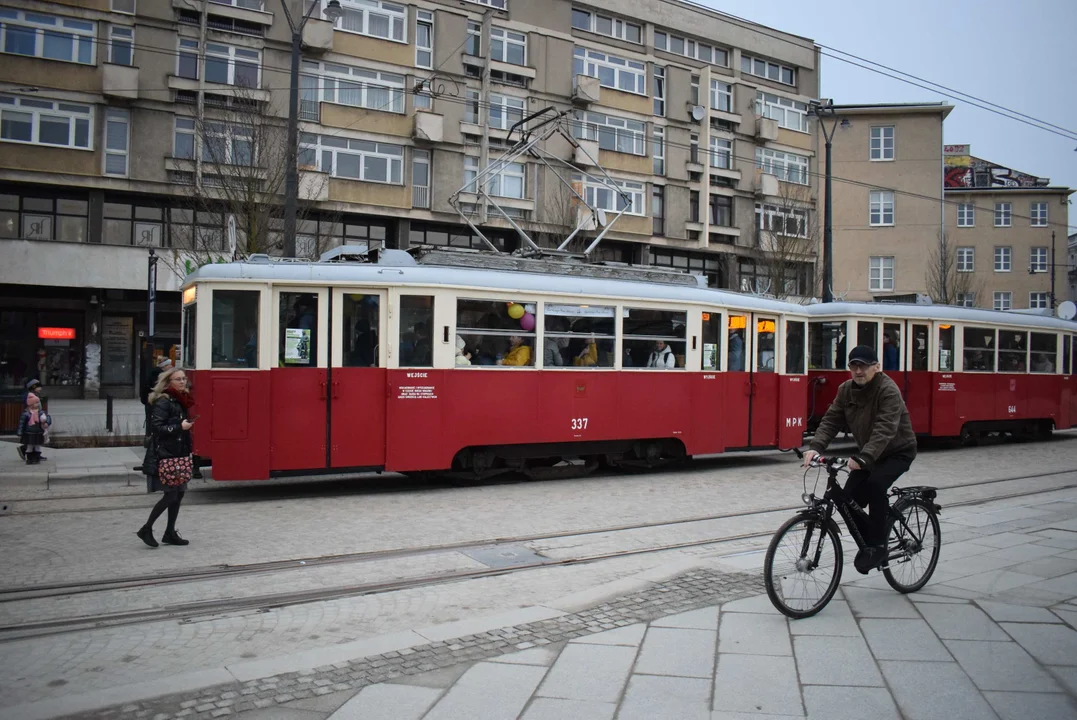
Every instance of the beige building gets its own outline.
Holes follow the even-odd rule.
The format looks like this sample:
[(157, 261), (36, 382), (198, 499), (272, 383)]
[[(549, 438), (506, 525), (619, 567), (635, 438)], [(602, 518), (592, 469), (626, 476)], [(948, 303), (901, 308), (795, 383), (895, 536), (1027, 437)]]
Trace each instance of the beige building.
[[(479, 247), (478, 241), (447, 202), (482, 165), (512, 143), (507, 131), (520, 117), (548, 106), (572, 112), (576, 136), (597, 143), (600, 162), (631, 196), (631, 207), (596, 251), (601, 259), (678, 268), (705, 275), (713, 286), (775, 292), (760, 246), (773, 246), (775, 229), (809, 239), (814, 217), (815, 140), (807, 120), (808, 99), (819, 95), (818, 52), (812, 41), (740, 21), (680, 0), (630, 3), (625, 0), (340, 0), (344, 16), (330, 23), (319, 4), (302, 34), (299, 162), (304, 208), (296, 240), (298, 254), (312, 257), (340, 243), (404, 247), (421, 244)], [(147, 330), (147, 256), (150, 248), (163, 258), (158, 276), (158, 341), (178, 343), (179, 280), (196, 264), (254, 250), (279, 253), (281, 221), (278, 200), (240, 208), (235, 185), (280, 198), (292, 35), (279, 0), (0, 0), (0, 177), (0, 386), (13, 387), (37, 375), (55, 395), (131, 394), (140, 369), (139, 340)], [(508, 168), (495, 181), (500, 201), (529, 232), (550, 242), (567, 231), (550, 172), (533, 161)], [(809, 242), (792, 260), (781, 293), (811, 295), (813, 252)], [(499, 248), (511, 252), (520, 242), (505, 219), (481, 218), (481, 205), (461, 198)], [(616, 211), (615, 195), (593, 192), (595, 205)]]

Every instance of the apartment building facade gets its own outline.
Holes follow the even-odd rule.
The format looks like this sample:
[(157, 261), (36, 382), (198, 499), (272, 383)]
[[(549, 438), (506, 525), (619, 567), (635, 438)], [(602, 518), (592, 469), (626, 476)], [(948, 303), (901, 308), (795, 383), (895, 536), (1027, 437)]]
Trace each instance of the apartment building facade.
[[(818, 55), (812, 41), (727, 17), (678, 0), (633, 4), (623, 0), (456, 0), (341, 0), (343, 16), (330, 23), (320, 2), (302, 31), (298, 148), (303, 213), (296, 231), (297, 254), (311, 257), (340, 243), (405, 247), (420, 244), (480, 247), (477, 239), (449, 204), (449, 198), (510, 143), (507, 130), (519, 119), (546, 106), (571, 112), (575, 137), (598, 144), (598, 162), (632, 199), (629, 208), (596, 251), (605, 260), (673, 267), (706, 275), (712, 286), (769, 291), (760, 245), (772, 227), (803, 236), (814, 217), (815, 140), (807, 117), (808, 99), (818, 94)], [(221, 260), (252, 250), (280, 253), (282, 220), (275, 210), (257, 228), (228, 186), (239, 178), (263, 193), (282, 193), (272, 180), (281, 163), (273, 153), (287, 117), (291, 32), (278, 0), (0, 0), (0, 329), (0, 386), (15, 387), (28, 377), (40, 377), (55, 397), (133, 394), (147, 325), (147, 259), (151, 249), (158, 257), (157, 342), (179, 343), (179, 283), (200, 262)], [(548, 168), (523, 162), (498, 174), (494, 195), (529, 233), (559, 237), (567, 223)], [(499, 248), (511, 252), (520, 242), (508, 221), (483, 214), (481, 203), (465, 194), (460, 199)], [(581, 166), (573, 179), (597, 207), (618, 211), (616, 196), (598, 191)], [(810, 295), (813, 256), (809, 247), (797, 260), (803, 268), (784, 290)], [(795, 195), (796, 212), (780, 202)]]

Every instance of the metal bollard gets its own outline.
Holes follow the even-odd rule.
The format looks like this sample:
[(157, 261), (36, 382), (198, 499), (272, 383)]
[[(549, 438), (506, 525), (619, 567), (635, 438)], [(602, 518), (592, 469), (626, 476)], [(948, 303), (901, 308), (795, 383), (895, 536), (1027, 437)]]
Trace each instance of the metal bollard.
[(113, 399), (111, 395), (106, 395), (106, 430), (109, 434), (113, 432)]

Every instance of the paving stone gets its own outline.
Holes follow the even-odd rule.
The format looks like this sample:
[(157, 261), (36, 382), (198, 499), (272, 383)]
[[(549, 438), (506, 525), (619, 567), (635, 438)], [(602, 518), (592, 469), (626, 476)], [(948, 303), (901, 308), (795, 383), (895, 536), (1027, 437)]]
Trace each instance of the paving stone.
[(489, 660), (492, 662), (515, 664), (546, 666), (547, 667), (553, 664), (559, 654), (560, 648), (556, 647), (539, 647), (503, 655)]
[(792, 657), (732, 654), (719, 654), (714, 686), (713, 707), (714, 711), (758, 713), (802, 716), (804, 712), (797, 677), (796, 666)]
[(780, 615), (770, 615), (730, 612), (721, 614), (719, 634), (719, 653), (742, 653), (756, 655), (792, 655), (792, 648), (790, 643), (788, 625), (785, 617)]
[[(874, 720), (900, 720), (900, 716), (888, 691), (883, 688), (873, 688), (830, 686), (805, 686), (803, 692), (808, 720), (863, 720), (867, 718)], [(760, 720), (764, 720), (763, 716), (759, 716)]]
[(657, 619), (651, 623), (651, 627), (679, 628), (709, 630), (718, 631), (719, 610), (718, 606), (713, 606)]
[(908, 599), (892, 591), (848, 587), (841, 590), (855, 616), (862, 618), (920, 618), (919, 613)]
[(1001, 720), (1026, 720), (1030, 718), (1040, 718), (1054, 720), (1077, 720), (1077, 704), (1071, 697), (1058, 693), (1001, 692), (988, 692), (984, 695), (996, 711)]
[(1059, 623), (1061, 619), (1045, 608), (1016, 605), (985, 600), (979, 600), (975, 602), (996, 622)]
[(1029, 543), (987, 552), (982, 557), (989, 558), (996, 558), (1024, 563), (1050, 557), (1061, 553), (1060, 549)]
[(648, 630), (638, 656), (633, 673), (702, 678), (710, 680), (713, 676), (718, 632), (711, 630), (707, 630), (653, 627)]
[(1073, 666), (1050, 666), (1046, 668), (1072, 695), (1077, 696), (1077, 667)]
[(642, 641), (647, 628), (646, 624), (639, 623), (602, 632), (584, 635), (569, 642), (576, 643), (608, 645), (638, 646)]
[(613, 703), (603, 703), (591, 701), (572, 700), (553, 698), (535, 698), (528, 707), (520, 720), (565, 720), (571, 718), (571, 720), (612, 720), (617, 709), (617, 705)]
[(962, 640), (1009, 641), (1009, 636), (999, 628), (983, 610), (973, 605), (926, 604), (918, 607), (921, 613), (939, 638)]
[(330, 720), (419, 720), (434, 704), (442, 694), (441, 690), (422, 687), (388, 684), (367, 686), (330, 715)]
[(711, 679), (643, 675), (633, 674), (630, 680), (617, 714), (618, 720), (653, 720), (660, 717), (676, 718), (680, 720), (710, 720), (710, 709)]
[(1062, 689), (1052, 677), (1015, 642), (992, 642), (948, 640), (945, 644), (968, 675), (981, 690), (1000, 690), (1056, 692)]
[(801, 683), (815, 685), (858, 686), (883, 686), (883, 680), (865, 641), (860, 635), (856, 637), (836, 637), (798, 636), (794, 638), (794, 648)]
[(996, 533), (984, 537), (976, 542), (998, 548), (1007, 548), (1026, 543), (1032, 542), (1035, 538), (1029, 535), (1017, 533)]
[(458, 720), (463, 717), (472, 720), (516, 720), (546, 673), (546, 669), (541, 667), (490, 663), (479, 663), (469, 670), (434, 706), (427, 715), (423, 716), (424, 720)]
[(985, 595), (996, 593), (1025, 585), (1041, 582), (1041, 578), (1031, 575), (1004, 569), (998, 569), (972, 575), (947, 582), (946, 585)]
[(637, 654), (637, 649), (632, 647), (592, 645), (569, 643), (550, 669), (537, 694), (542, 697), (610, 702), (616, 702), (622, 692)]
[(1017, 567), (1022, 573), (1045, 578), (1052, 578), (1068, 574), (1077, 571), (1077, 559), (1072, 559), (1056, 556), (1024, 563)]
[(1077, 631), (1071, 628), (1057, 625), (1041, 624), (1000, 623), (1000, 626), (1031, 655), (1045, 665), (1077, 665)]
[(880, 661), (879, 665), (900, 711), (906, 720), (986, 720), (997, 716), (956, 662), (943, 662)]
[(803, 635), (815, 635), (829, 637), (860, 637), (860, 632), (847, 602), (835, 599), (830, 602), (823, 611), (811, 617), (795, 620), (790, 619), (788, 624), (790, 633), (794, 636)]
[(721, 606), (721, 612), (758, 613), (780, 615), (779, 611), (774, 607), (767, 595), (763, 594), (748, 598), (741, 599), (726, 603)]
[(924, 620), (897, 620), (869, 619), (861, 621), (861, 630), (869, 645), (873, 656), (880, 660), (951, 661), (952, 657)]

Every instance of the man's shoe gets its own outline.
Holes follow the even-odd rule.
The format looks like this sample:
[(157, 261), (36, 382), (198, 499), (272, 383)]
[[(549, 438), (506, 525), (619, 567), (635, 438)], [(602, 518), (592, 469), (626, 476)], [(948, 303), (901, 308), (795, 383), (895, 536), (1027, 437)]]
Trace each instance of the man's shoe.
[(189, 544), (189, 541), (179, 536), (178, 532), (174, 531), (166, 531), (162, 538), (162, 542), (166, 544), (180, 546), (185, 546)]
[(886, 558), (886, 546), (865, 546), (863, 549), (859, 550), (854, 560), (854, 567), (860, 573), (866, 575), (872, 570), (881, 566)]
[(144, 526), (138, 530), (136, 534), (144, 543), (150, 547), (156, 548), (160, 544), (153, 538), (152, 527)]

